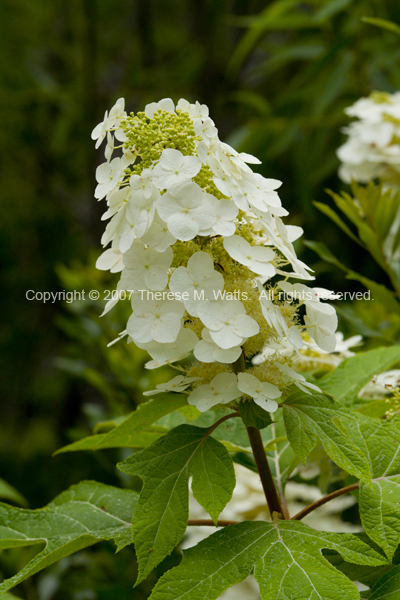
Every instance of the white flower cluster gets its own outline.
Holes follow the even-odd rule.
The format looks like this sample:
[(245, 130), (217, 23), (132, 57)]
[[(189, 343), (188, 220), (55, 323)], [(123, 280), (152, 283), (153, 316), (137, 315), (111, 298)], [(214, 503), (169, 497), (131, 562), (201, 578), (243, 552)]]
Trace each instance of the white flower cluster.
[[(313, 340), (324, 351), (331, 352), (335, 349), (337, 319), (334, 307), (320, 302), (327, 290), (287, 283), (288, 277), (306, 280), (313, 279), (309, 268), (297, 258), (292, 242), (302, 234), (301, 228), (286, 226), (280, 218), (287, 215), (276, 190), (282, 183), (253, 172), (248, 164), (260, 164), (255, 157), (235, 150), (219, 140), (218, 133), (205, 105), (180, 100), (176, 107), (169, 98), (147, 105), (144, 112), (128, 116), (124, 110), (124, 100), (120, 99), (91, 134), (97, 146), (107, 137), (106, 162), (98, 167), (95, 197), (100, 200), (106, 198), (108, 208), (102, 219), (110, 219), (102, 238), (103, 246), (111, 245), (98, 259), (96, 267), (122, 273), (117, 289), (131, 291), (132, 313), (125, 334), (153, 358), (146, 366), (152, 368), (176, 362), (193, 352), (196, 361), (186, 368), (185, 375), (161, 386), (160, 390), (187, 391), (190, 402), (203, 411), (217, 404), (228, 404), (245, 395), (267, 410), (274, 411), (283, 388), (292, 382), (308, 393), (312, 387), (288, 365), (287, 347), (295, 354)], [(274, 355), (238, 374), (253, 357), (260, 354), (268, 344), (276, 344)], [(302, 324), (298, 315), (299, 305), (305, 305), (306, 313)], [(105, 313), (117, 302), (118, 294), (106, 307)], [(281, 302), (278, 297), (283, 292), (290, 297)], [(112, 158), (116, 149), (120, 155)]]
[(362, 98), (345, 110), (346, 114), (357, 119), (342, 131), (349, 136), (346, 142), (338, 149), (337, 154), (342, 163), (339, 169), (339, 177), (348, 184), (353, 180), (364, 184), (375, 178), (390, 179), (400, 173), (400, 92), (392, 94), (380, 92), (374, 92), (367, 98)]

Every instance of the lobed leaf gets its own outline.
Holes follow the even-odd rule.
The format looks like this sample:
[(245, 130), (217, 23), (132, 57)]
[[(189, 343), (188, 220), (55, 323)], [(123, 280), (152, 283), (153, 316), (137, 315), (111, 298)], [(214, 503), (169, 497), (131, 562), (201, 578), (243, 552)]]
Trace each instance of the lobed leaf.
[(367, 454), (373, 478), (372, 489), (361, 483), (359, 492), (360, 514), (362, 523), (368, 536), (383, 549), (387, 556), (391, 561), (400, 541), (400, 427), (395, 420), (381, 420), (360, 416), (357, 424), (349, 422), (348, 427), (351, 434), (355, 427), (361, 436), (364, 450)]
[(371, 595), (369, 596), (369, 600), (398, 600), (400, 596), (400, 564), (383, 575), (376, 584), (372, 587), (371, 591)]
[(370, 537), (374, 541), (383, 549), (387, 557), (391, 560), (400, 542), (400, 474), (397, 478), (385, 479), (378, 481), (374, 481), (372, 490), (363, 485), (360, 487), (360, 514), (362, 522), (366, 532)]
[(125, 473), (141, 477), (144, 482), (132, 523), (133, 538), (139, 565), (138, 583), (144, 579), (175, 547), (180, 541), (187, 527), (188, 513), (188, 489), (189, 477), (193, 475), (192, 488), (194, 496), (216, 522), (219, 514), (231, 498), (235, 484), (235, 477), (232, 459), (224, 446), (208, 434), (208, 429), (187, 425), (180, 425), (145, 450), (138, 452), (118, 465), (119, 469)]
[(347, 534), (339, 534), (316, 531), (297, 521), (280, 521), (276, 523), (256, 522), (244, 522), (217, 532), (184, 553), (184, 557), (180, 565), (166, 573), (157, 583), (149, 599), (154, 600), (213, 600), (218, 598), (223, 591), (245, 579), (254, 570), (254, 575), (259, 585), (262, 600), (356, 600), (360, 600), (357, 587), (322, 556), (321, 550), (327, 548), (337, 551), (345, 560), (358, 564), (381, 565), (386, 563), (385, 559), (355, 536)]
[(325, 450), (332, 460), (347, 472), (368, 483), (370, 482), (370, 469), (367, 457), (359, 445), (359, 435), (354, 428), (352, 440), (340, 426), (340, 418), (349, 419), (356, 418), (332, 398), (319, 394), (305, 394), (299, 391), (289, 397), (283, 407), (284, 417), (288, 438), (295, 451), (304, 463), (319, 438)]
[(333, 395), (343, 405), (350, 406), (357, 400), (357, 396), (360, 390), (376, 375), (393, 367), (396, 363), (400, 361), (400, 346), (392, 346), (390, 347), (381, 347), (365, 352), (359, 352), (354, 356), (344, 360), (340, 363), (338, 367), (322, 378), (318, 380), (318, 385), (324, 393)]
[[(144, 447), (154, 442), (165, 430), (160, 428), (156, 429), (149, 427), (159, 419), (183, 406), (187, 405), (187, 396), (183, 394), (171, 393), (159, 395), (154, 399), (140, 405), (137, 410), (128, 415), (119, 418), (121, 422), (106, 433), (100, 433), (93, 436), (89, 436), (58, 450), (56, 454), (64, 452), (79, 450), (94, 450), (117, 447)], [(113, 421), (108, 421), (106, 425), (112, 426)]]
[(64, 557), (78, 551), (102, 540), (115, 540), (118, 550), (132, 543), (131, 520), (137, 500), (137, 492), (117, 488), (91, 481), (84, 481), (70, 488), (57, 497), (43, 509), (32, 510), (16, 508), (0, 503), (0, 550), (8, 548), (41, 544), (46, 545), (19, 573), (0, 584), (0, 593), (5, 592), (34, 574)]
[[(156, 428), (151, 427), (137, 432), (134, 437), (123, 436), (119, 442), (117, 447), (143, 448), (149, 446), (166, 433), (166, 429), (158, 427)], [(92, 450), (97, 450), (100, 448), (115, 447), (106, 445), (104, 444), (110, 443), (105, 441), (107, 434), (94, 434), (72, 443), (57, 450), (53, 455), (75, 451)]]

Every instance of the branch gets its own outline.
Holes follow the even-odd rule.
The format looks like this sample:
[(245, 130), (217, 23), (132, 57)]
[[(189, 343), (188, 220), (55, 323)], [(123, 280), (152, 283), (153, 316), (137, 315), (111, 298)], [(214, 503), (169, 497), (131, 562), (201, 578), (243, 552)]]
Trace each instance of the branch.
[[(332, 500), (340, 496), (348, 493), (354, 491), (359, 488), (360, 482), (355, 483), (340, 489), (325, 496), (308, 506), (293, 517), (291, 520), (300, 520), (313, 511), (319, 507)], [(389, 479), (400, 476), (397, 473), (396, 475), (382, 476), (377, 478), (371, 479), (371, 482), (375, 482)]]
[(190, 526), (216, 526), (220, 527), (224, 526), (235, 525), (239, 523), (239, 521), (222, 520), (218, 520), (216, 525), (213, 520), (209, 519), (189, 519), (187, 525)]
[(221, 424), (225, 421), (231, 418), (235, 418), (240, 416), (239, 412), (235, 412), (224, 416), (211, 426), (206, 435), (206, 437), (207, 437), (212, 434), (215, 429)]
[(261, 435), (259, 430), (253, 427), (247, 427), (248, 434), (254, 457), (261, 481), (265, 496), (266, 497), (271, 517), (273, 517), (273, 513), (277, 513), (286, 519), (286, 512), (283, 511), (281, 503), (273, 478), (265, 452)]
[(321, 506), (338, 497), (358, 489), (360, 482), (347, 486), (329, 494), (323, 497), (305, 508), (295, 515), (291, 520), (300, 520), (313, 511)]

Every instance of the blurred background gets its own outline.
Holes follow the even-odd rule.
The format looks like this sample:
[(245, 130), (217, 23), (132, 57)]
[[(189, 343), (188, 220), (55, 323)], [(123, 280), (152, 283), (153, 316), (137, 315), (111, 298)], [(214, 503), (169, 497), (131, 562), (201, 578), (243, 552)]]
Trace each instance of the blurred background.
[[(107, 345), (122, 329), (127, 307), (120, 305), (107, 318), (99, 319), (104, 302), (83, 301), (47, 303), (26, 300), (26, 290), (58, 292), (64, 290), (113, 289), (116, 279), (93, 268), (101, 250), (100, 239), (104, 224), (99, 220), (104, 208), (93, 199), (96, 166), (105, 159), (90, 138), (91, 131), (118, 98), (125, 97), (128, 111), (142, 110), (145, 104), (166, 97), (206, 103), (224, 141), (261, 159), (259, 173), (284, 181), (279, 195), (290, 214), (286, 222), (304, 227), (304, 239), (325, 242), (342, 263), (385, 285), (386, 277), (369, 255), (361, 250), (313, 205), (313, 201), (332, 203), (324, 189), (346, 189), (337, 176), (338, 161), (335, 152), (344, 139), (341, 128), (349, 121), (342, 110), (373, 90), (396, 91), (400, 89), (400, 38), (393, 33), (361, 21), (364, 16), (400, 21), (399, 0), (136, 0), (3, 0), (0, 6), (0, 105), (2, 113), (0, 183), (2, 202), (0, 249), (2, 275), (0, 340), (2, 345), (0, 441), (0, 477), (16, 487), (32, 508), (41, 507), (69, 485), (85, 478), (120, 485), (114, 466), (120, 455), (108, 450), (100, 454), (78, 453), (50, 457), (58, 447), (89, 434), (97, 421), (130, 411), (142, 400), (141, 392), (164, 379), (165, 373), (144, 371), (145, 354), (122, 342), (108, 349)], [(20, 593), (28, 600), (104, 598), (132, 598), (132, 556), (127, 550), (117, 566), (110, 546), (104, 544), (70, 559), (34, 584), (30, 579)], [(376, 344), (376, 320), (384, 321), (388, 315), (371, 316), (369, 309), (360, 305), (357, 313), (342, 306), (341, 330), (347, 335), (363, 333), (366, 347)], [(344, 273), (323, 262), (300, 242), (297, 251), (318, 272), (318, 285), (339, 291), (365, 289), (346, 279)], [(29, 550), (2, 554), (1, 571), (5, 577), (29, 554)], [(135, 592), (135, 599), (147, 598), (146, 588)]]

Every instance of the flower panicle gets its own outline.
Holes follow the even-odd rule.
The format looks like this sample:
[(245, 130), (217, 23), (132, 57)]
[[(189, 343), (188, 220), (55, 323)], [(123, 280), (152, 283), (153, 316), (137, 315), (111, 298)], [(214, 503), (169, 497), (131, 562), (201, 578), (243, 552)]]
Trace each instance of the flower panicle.
[[(275, 411), (283, 391), (292, 383), (309, 394), (314, 388), (293, 367), (301, 353), (308, 350), (309, 340), (323, 352), (334, 352), (337, 319), (334, 307), (321, 301), (330, 292), (299, 283), (289, 284), (288, 277), (309, 282), (313, 279), (308, 266), (298, 259), (292, 242), (302, 235), (302, 228), (285, 225), (282, 218), (289, 214), (282, 206), (278, 192), (281, 182), (254, 172), (250, 165), (261, 164), (257, 157), (237, 151), (219, 139), (218, 132), (206, 106), (181, 99), (176, 106), (169, 98), (146, 105), (144, 112), (126, 115), (124, 100), (119, 100), (92, 133), (97, 148), (106, 139), (105, 162), (97, 168), (95, 197), (108, 203), (102, 219), (109, 220), (101, 241), (107, 247), (98, 259), (97, 268), (121, 274), (116, 290), (130, 290), (132, 311), (126, 329), (129, 339), (148, 352), (151, 358), (146, 366), (150, 369), (184, 360), (193, 353), (195, 359), (183, 369), (183, 374), (160, 386), (159, 391), (167, 390), (188, 393), (188, 402), (203, 412), (217, 405), (234, 405), (249, 398), (269, 412)], [(235, 365), (240, 357), (244, 358), (245, 372), (236, 373)], [(106, 306), (105, 313), (118, 302), (118, 294)], [(305, 305), (305, 316), (301, 320), (298, 308)]]

